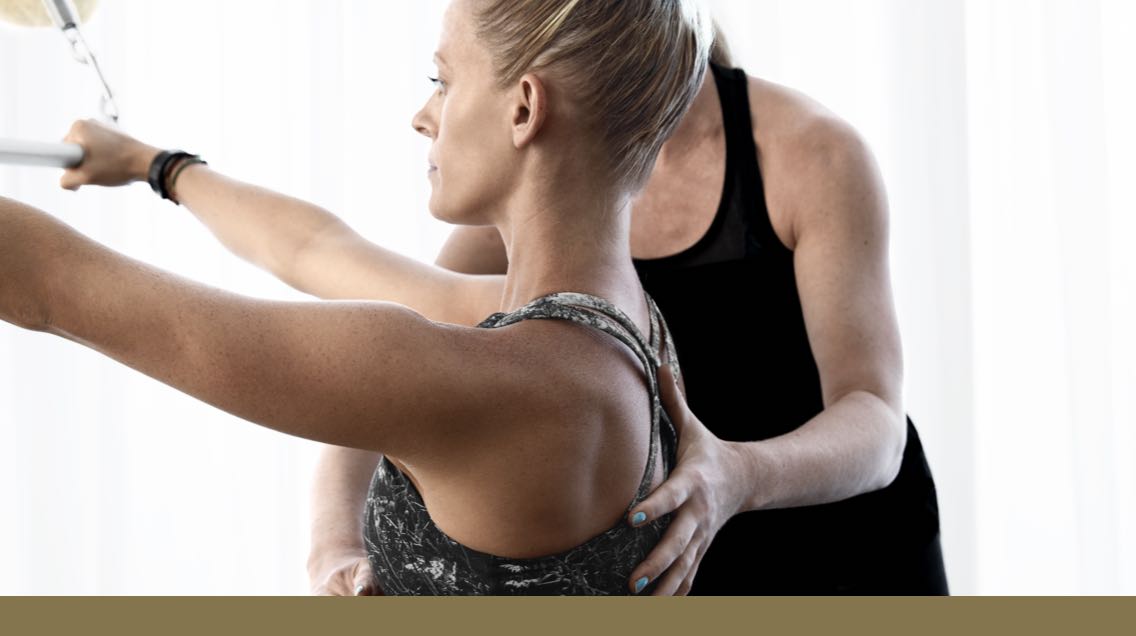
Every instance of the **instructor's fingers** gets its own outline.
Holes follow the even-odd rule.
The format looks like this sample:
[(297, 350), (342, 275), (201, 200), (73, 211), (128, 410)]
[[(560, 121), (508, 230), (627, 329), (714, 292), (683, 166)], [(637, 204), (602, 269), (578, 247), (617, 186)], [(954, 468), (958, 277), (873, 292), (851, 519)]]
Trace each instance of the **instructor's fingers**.
[(355, 566), (353, 579), (354, 583), (352, 587), (354, 595), (359, 596), (365, 596), (376, 595), (378, 591), (369, 562), (362, 558)]
[(678, 509), (688, 499), (690, 490), (686, 479), (680, 471), (676, 471), (670, 477), (629, 513), (626, 521), (633, 526), (638, 526), (650, 522)]
[(684, 423), (693, 416), (689, 409), (685, 398), (671, 369), (670, 365), (664, 364), (658, 367), (658, 380), (661, 405), (671, 421), (681, 440), (684, 429)]
[(687, 596), (690, 591), (702, 559), (706, 551), (707, 546), (704, 543), (697, 551), (694, 562), (685, 578), (676, 591), (676, 595)]
[[(686, 405), (685, 399), (680, 390), (677, 379), (674, 375), (669, 364), (663, 364), (658, 367), (658, 379), (660, 390), (660, 397), (664, 405), (674, 407), (676, 412), (681, 412), (678, 410)], [(670, 407), (667, 412), (672, 412)]]
[(653, 593), (654, 596), (673, 596), (695, 562), (696, 550), (694, 546), (689, 546), (683, 553), (670, 567)]
[(629, 582), (633, 592), (637, 593), (651, 581), (656, 580), (660, 575), (669, 568), (673, 570), (677, 558), (686, 551), (697, 527), (697, 521), (693, 515), (683, 515), (673, 520), (662, 538), (643, 561), (634, 569)]

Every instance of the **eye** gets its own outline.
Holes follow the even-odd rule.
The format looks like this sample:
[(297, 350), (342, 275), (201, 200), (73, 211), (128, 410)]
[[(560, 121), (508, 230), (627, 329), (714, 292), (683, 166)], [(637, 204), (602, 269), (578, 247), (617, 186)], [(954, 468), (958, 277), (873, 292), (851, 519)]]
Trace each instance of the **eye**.
[(444, 89), (445, 85), (444, 81), (438, 78), (434, 77), (429, 77), (428, 75), (428, 80), (438, 88), (439, 90)]

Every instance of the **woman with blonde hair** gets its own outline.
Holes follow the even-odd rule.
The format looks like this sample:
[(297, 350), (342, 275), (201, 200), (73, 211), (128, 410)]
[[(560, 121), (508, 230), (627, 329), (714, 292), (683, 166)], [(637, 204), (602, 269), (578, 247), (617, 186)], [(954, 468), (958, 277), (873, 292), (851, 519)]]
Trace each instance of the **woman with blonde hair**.
[[(506, 244), (510, 265), (506, 275), (460, 275), (411, 261), (367, 243), (344, 243), (342, 260), (309, 265), (304, 246), (347, 235), (334, 215), (288, 216), (288, 206), (307, 206), (220, 176), (191, 154), (158, 151), (91, 122), (77, 124), (68, 137), (86, 148), (84, 163), (64, 176), (64, 187), (122, 184), (147, 178), (156, 191), (192, 210), (238, 253), (275, 267), (286, 281), (333, 302), (272, 302), (250, 299), (198, 285), (114, 253), (28, 206), (0, 197), (0, 319), (79, 342), (239, 417), (292, 435), (385, 455), (371, 485), (367, 516), (368, 555), (379, 585), (387, 594), (608, 594), (651, 591), (658, 581), (628, 578), (667, 528), (666, 516), (632, 526), (623, 519), (673, 469), (676, 435), (660, 405), (660, 382), (671, 392), (680, 381), (665, 322), (638, 280), (629, 252), (629, 202), (649, 176), (660, 147), (686, 113), (705, 76), (711, 36), (708, 18), (691, 2), (679, 0), (529, 2), (522, 0), (453, 0), (446, 13), (437, 54), (437, 89), (412, 122), (430, 142), (431, 213), (452, 223), (494, 226)], [(298, 220), (288, 250), (253, 233), (231, 232), (226, 207), (260, 200), (264, 217)], [(353, 250), (367, 250), (366, 271), (341, 268)], [(350, 283), (366, 279), (367, 295)]]
[[(904, 415), (902, 396), (903, 363), (888, 270), (888, 210), (882, 182), (869, 148), (851, 126), (808, 96), (737, 69), (724, 38), (716, 32), (710, 70), (693, 105), (660, 152), (650, 180), (632, 204), (631, 250), (640, 281), (666, 314), (686, 378), (685, 401), (664, 391), (664, 403), (681, 432), (677, 468), (667, 481), (628, 515), (628, 523), (673, 515), (666, 535), (629, 579), (660, 579), (655, 594), (947, 594), (948, 590), (940, 537), (936, 488), (914, 423)], [(369, 479), (379, 458), (371, 452), (328, 446), (320, 456), (312, 502), (314, 512), (309, 570), (313, 590), (321, 594), (375, 593), (360, 525)], [(458, 226), (436, 261), (448, 269), (473, 275), (505, 272), (509, 256), (495, 227)], [(338, 240), (309, 247), (311, 264), (333, 257)]]

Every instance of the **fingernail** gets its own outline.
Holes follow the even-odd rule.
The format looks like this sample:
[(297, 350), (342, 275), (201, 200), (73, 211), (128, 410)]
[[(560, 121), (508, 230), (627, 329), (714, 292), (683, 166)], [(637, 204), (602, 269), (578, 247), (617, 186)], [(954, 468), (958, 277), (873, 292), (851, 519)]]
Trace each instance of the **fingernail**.
[(632, 521), (633, 525), (638, 525), (642, 523), (646, 520), (646, 514), (641, 511), (633, 514)]
[(363, 585), (359, 585), (355, 588), (354, 593), (357, 597), (358, 596), (362, 595), (364, 590), (365, 589)]
[(648, 582), (648, 577), (644, 576), (637, 580), (635, 584), (635, 593), (637, 594), (641, 592)]

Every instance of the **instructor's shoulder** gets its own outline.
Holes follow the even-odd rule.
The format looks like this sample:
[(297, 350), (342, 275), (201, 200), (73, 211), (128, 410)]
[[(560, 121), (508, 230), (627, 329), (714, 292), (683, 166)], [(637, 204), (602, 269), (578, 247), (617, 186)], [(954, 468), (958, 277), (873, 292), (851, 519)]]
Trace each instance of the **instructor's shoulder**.
[(819, 102), (800, 91), (759, 78), (748, 75), (748, 91), (754, 135), (766, 188), (766, 196), (772, 215), (779, 211), (791, 229), (793, 248), (802, 225), (820, 215), (847, 207), (826, 205), (825, 202), (880, 195), (883, 188), (874, 156), (861, 134), (850, 124)]

